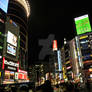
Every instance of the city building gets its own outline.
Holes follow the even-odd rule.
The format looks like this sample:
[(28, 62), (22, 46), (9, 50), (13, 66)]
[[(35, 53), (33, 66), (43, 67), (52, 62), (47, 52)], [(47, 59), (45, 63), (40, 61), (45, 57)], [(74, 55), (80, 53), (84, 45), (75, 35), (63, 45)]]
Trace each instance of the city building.
[(65, 56), (64, 45), (63, 45), (61, 49), (61, 53), (62, 63), (62, 68), (63, 78), (61, 82), (63, 82), (68, 80), (66, 73), (66, 67), (65, 60)]
[(0, 44), (0, 57), (1, 61), (0, 64), (2, 67), (0, 69), (0, 83), (6, 84), (9, 83), (21, 82), (25, 82), (29, 81), (28, 78), (27, 67), (28, 69), (28, 31), (27, 33), (28, 28), (27, 23), (28, 23), (28, 19), (30, 15), (30, 8), (29, 1), (27, 0), (4, 0), (4, 1), (2, 0), (0, 3), (0, 30), (1, 28), (0, 33), (0, 39), (1, 37)]
[(76, 81), (77, 81), (81, 80), (79, 78), (79, 73), (80, 71), (78, 58), (77, 51), (78, 53), (77, 49), (79, 49), (77, 47), (75, 38), (74, 38), (69, 42), (70, 50), (70, 60), (72, 67), (72, 79)]
[(65, 58), (65, 62), (64, 60), (66, 68), (66, 73), (68, 80), (72, 80), (72, 66), (70, 54), (70, 48), (69, 43), (70, 45), (69, 41), (64, 40), (64, 48)]
[(92, 77), (91, 78), (92, 72), (91, 68), (92, 70), (92, 32), (88, 32), (90, 33), (86, 33), (79, 36), (79, 42), (80, 46), (81, 50), (80, 48), (82, 57), (83, 66), (84, 74), (86, 75), (84, 75), (86, 79), (86, 80), (90, 81)]
[(76, 82), (81, 81), (79, 82), (91, 81), (92, 79), (92, 75), (91, 77), (92, 73), (92, 32), (87, 32), (89, 33), (86, 33), (79, 35), (75, 37), (71, 40), (67, 42), (64, 38), (64, 45), (61, 50), (61, 57), (63, 58), (62, 62), (63, 60), (62, 65), (63, 63), (63, 79), (67, 79), (68, 77), (68, 80), (74, 80), (75, 82), (78, 81)]
[(30, 5), (28, 0), (9, 0), (8, 11), (7, 16), (11, 17), (9, 18), (11, 19), (18, 25), (20, 30), (19, 29), (20, 33), (19, 31), (20, 42), (18, 43), (20, 43), (19, 54), (19, 62), (20, 64), (19, 65), (21, 69), (26, 70), (27, 70), (28, 62), (28, 19), (30, 15), (31, 10), (30, 9)]

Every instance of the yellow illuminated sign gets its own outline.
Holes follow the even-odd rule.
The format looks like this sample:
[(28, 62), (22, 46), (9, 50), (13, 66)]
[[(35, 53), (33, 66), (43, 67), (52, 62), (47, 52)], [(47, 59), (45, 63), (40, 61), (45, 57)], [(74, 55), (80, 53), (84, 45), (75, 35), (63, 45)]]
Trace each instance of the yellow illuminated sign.
[(66, 64), (70, 63), (70, 61), (67, 61)]
[(79, 48), (76, 49), (79, 51)]
[(83, 39), (88, 37), (86, 34), (85, 36), (81, 36), (80, 39)]
[(92, 57), (92, 53), (90, 56)]
[(89, 70), (91, 73), (92, 69), (92, 68), (90, 68)]
[(0, 73), (0, 78), (1, 76), (1, 71)]

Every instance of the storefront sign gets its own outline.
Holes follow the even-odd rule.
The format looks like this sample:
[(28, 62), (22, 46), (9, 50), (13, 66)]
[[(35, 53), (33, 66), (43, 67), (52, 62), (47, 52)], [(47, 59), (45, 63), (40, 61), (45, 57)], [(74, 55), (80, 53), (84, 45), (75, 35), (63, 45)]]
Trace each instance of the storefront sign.
[(18, 72), (16, 72), (15, 75), (15, 79), (19, 80), (18, 79)]
[(4, 56), (3, 58), (3, 62), (2, 69), (6, 70), (15, 71), (17, 72), (19, 67), (19, 63), (16, 63), (12, 61), (6, 60)]
[(19, 67), (19, 64), (14, 62), (5, 60), (4, 63), (4, 64), (16, 67)]
[(27, 80), (27, 75), (23, 73), (15, 72), (15, 79), (18, 80), (18, 79), (23, 80)]
[(24, 79), (24, 74), (20, 73), (18, 73), (18, 79)]
[(5, 70), (4, 82), (5, 84), (14, 82), (14, 72), (13, 71), (9, 71)]
[(5, 68), (3, 69), (7, 70), (17, 72), (17, 68), (12, 66), (5, 65)]
[(21, 70), (19, 68), (18, 73), (18, 79), (27, 79), (27, 71)]
[(8, 69), (12, 70), (16, 70), (16, 68), (14, 67), (8, 66)]
[(19, 72), (27, 74), (27, 71), (21, 70), (19, 69), (18, 73)]

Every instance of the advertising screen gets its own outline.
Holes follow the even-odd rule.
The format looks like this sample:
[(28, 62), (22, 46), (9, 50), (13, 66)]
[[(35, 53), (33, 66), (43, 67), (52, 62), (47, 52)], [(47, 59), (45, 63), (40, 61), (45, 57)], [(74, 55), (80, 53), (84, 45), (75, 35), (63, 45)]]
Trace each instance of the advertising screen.
[(0, 8), (6, 13), (7, 13), (8, 5), (9, 0), (0, 0)]
[(17, 47), (17, 36), (12, 33), (9, 31), (8, 30), (7, 37), (7, 42), (16, 47)]
[(12, 55), (16, 56), (16, 47), (13, 46), (9, 44), (7, 44), (7, 53), (11, 54)]
[(5, 74), (3, 83), (5, 84), (14, 83), (14, 72), (5, 70)]
[(74, 19), (75, 21), (76, 28), (77, 34), (78, 35), (83, 34), (87, 32), (91, 32), (91, 26), (89, 20), (88, 15), (84, 15), (79, 17), (78, 17)]

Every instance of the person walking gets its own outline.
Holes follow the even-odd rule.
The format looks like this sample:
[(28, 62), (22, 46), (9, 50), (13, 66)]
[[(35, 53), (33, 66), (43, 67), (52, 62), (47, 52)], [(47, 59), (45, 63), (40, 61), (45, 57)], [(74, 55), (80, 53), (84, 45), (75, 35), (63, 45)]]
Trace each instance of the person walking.
[(51, 81), (50, 80), (46, 80), (42, 89), (43, 91), (44, 92), (54, 92), (53, 87), (51, 85)]

